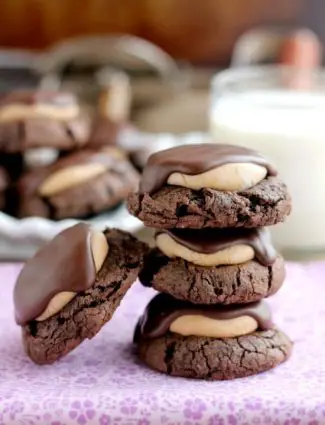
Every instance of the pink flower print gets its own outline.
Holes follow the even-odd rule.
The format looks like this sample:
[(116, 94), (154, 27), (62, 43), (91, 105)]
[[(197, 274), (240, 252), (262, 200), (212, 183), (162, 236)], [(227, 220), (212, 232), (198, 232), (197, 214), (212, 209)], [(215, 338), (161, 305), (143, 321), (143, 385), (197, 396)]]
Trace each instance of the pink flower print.
[(118, 376), (128, 377), (131, 375), (136, 375), (138, 371), (137, 367), (132, 365), (127, 365), (126, 367), (122, 366), (118, 371)]
[(16, 414), (23, 412), (24, 408), (24, 403), (17, 401), (13, 403), (10, 408), (10, 418), (15, 420)]
[(228, 424), (231, 425), (237, 425), (237, 420), (235, 416), (233, 415), (228, 415)]
[(86, 401), (82, 403), (78, 401), (73, 402), (71, 405), (71, 409), (69, 413), (69, 415), (71, 419), (75, 419), (77, 424), (82, 425), (87, 424), (89, 420), (93, 419), (96, 413), (93, 407), (93, 403), (87, 400)]
[(121, 402), (121, 410), (120, 408), (121, 413), (128, 415), (134, 415), (134, 414), (137, 410), (137, 401), (130, 398), (127, 398)]
[(261, 400), (257, 398), (252, 398), (252, 399), (246, 402), (245, 404), (245, 408), (248, 410), (261, 410), (262, 406)]
[(137, 423), (137, 425), (150, 425), (150, 423), (147, 419), (143, 418), (144, 419), (140, 419)]
[(197, 398), (193, 400), (187, 400), (185, 403), (185, 407), (183, 412), (185, 417), (188, 418), (196, 420), (202, 418), (203, 413), (206, 409), (206, 405), (198, 398)]
[(235, 406), (233, 402), (228, 402), (228, 406), (229, 410), (233, 412), (235, 410)]
[(110, 416), (109, 416), (105, 414), (103, 414), (99, 419), (99, 421), (100, 425), (109, 425), (111, 424), (111, 420)]
[(222, 416), (216, 414), (211, 417), (209, 421), (209, 425), (225, 425), (225, 423), (223, 417), (220, 417)]

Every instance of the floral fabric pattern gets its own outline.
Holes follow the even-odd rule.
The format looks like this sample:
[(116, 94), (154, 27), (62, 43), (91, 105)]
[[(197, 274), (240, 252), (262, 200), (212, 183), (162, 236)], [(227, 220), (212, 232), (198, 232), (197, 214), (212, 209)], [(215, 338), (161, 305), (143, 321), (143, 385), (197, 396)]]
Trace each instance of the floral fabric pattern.
[(244, 379), (222, 382), (206, 382), (174, 378), (152, 371), (138, 362), (131, 342), (135, 322), (154, 292), (136, 283), (128, 293), (114, 317), (94, 339), (85, 342), (73, 352), (53, 366), (36, 366), (24, 355), (19, 327), (15, 325), (13, 317), (12, 290), (19, 269), (18, 265), (1, 265), (0, 270), (1, 282), (0, 313), (0, 425), (205, 425), (321, 425), (325, 423), (325, 263), (313, 263), (305, 265), (289, 264), (286, 284), (269, 302), (272, 308), (275, 322), (288, 333), (295, 344), (293, 354), (289, 361), (269, 372)]

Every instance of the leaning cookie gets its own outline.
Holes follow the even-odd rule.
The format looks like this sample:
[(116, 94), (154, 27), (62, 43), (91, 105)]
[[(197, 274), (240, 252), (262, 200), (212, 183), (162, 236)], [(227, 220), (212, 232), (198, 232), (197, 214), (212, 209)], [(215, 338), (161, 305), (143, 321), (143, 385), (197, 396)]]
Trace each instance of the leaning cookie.
[(257, 153), (248, 149), (230, 145), (208, 144), (181, 146), (156, 153), (150, 157), (144, 169), (138, 192), (129, 196), (128, 206), (130, 213), (142, 220), (146, 226), (158, 228), (194, 228), (217, 227), (257, 227), (273, 225), (284, 220), (291, 210), (291, 200), (284, 183), (276, 177), (277, 173), (268, 161)]
[(19, 91), (0, 96), (0, 152), (14, 153), (27, 151), (28, 149), (39, 148), (48, 148), (64, 150), (69, 150), (81, 147), (86, 144), (89, 138), (90, 130), (90, 121), (87, 115), (82, 112), (76, 98), (71, 94), (55, 92), (25, 91)]
[(233, 229), (205, 229), (197, 230), (185, 229), (157, 231), (155, 236), (157, 248), (152, 250), (145, 260), (145, 265), (140, 274), (140, 281), (146, 286), (151, 286), (161, 292), (167, 293), (179, 299), (187, 300), (196, 304), (217, 304), (250, 303), (272, 295), (280, 289), (284, 281), (285, 275), (285, 266), (283, 258), (276, 252), (273, 246), (268, 229), (257, 229), (235, 228)]
[(36, 363), (41, 364), (52, 363), (67, 354), (85, 340), (94, 337), (111, 317), (128, 289), (136, 279), (142, 264), (142, 258), (146, 247), (127, 233), (117, 230), (107, 230), (103, 233), (90, 228), (88, 225), (81, 223), (63, 231), (26, 263), (17, 281), (14, 292), (14, 299), (16, 322), (22, 327), (23, 341), (27, 355)]
[(86, 217), (112, 208), (120, 204), (136, 186), (138, 181), (138, 173), (132, 166), (123, 152), (116, 148), (104, 148), (97, 151), (84, 150), (67, 156), (61, 159), (54, 164), (27, 172), (20, 178), (15, 186), (18, 204), (16, 213), (17, 217), (37, 216), (50, 218), (55, 220), (70, 217)]
[(140, 319), (135, 330), (134, 339), (140, 359), (151, 368), (170, 375), (191, 378), (211, 380), (224, 380), (244, 377), (266, 371), (275, 367), (286, 360), (290, 356), (292, 344), (288, 337), (282, 332), (274, 327), (269, 309), (266, 303), (262, 301), (242, 306), (194, 306), (189, 303), (178, 301), (167, 295), (159, 294), (148, 305), (144, 315)]

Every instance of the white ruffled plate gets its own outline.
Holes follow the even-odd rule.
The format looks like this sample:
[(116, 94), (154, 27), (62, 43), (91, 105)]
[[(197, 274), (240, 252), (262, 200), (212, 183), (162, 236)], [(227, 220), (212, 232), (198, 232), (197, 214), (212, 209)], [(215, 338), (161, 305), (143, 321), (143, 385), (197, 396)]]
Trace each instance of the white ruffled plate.
[(88, 220), (67, 219), (55, 222), (47, 219), (36, 217), (27, 218), (19, 220), (8, 215), (0, 212), (0, 259), (9, 261), (12, 260), (24, 260), (30, 257), (45, 243), (61, 231), (81, 221), (85, 221), (97, 228), (102, 229), (106, 227), (117, 227), (123, 230), (133, 233), (139, 230), (144, 226), (137, 218), (130, 216), (124, 204), (117, 209), (112, 212), (105, 213)]

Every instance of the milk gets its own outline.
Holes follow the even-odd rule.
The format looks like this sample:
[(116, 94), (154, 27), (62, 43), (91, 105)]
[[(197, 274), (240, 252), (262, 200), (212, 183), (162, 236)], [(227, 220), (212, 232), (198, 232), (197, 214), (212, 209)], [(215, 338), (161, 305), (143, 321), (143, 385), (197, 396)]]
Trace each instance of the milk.
[(272, 228), (273, 238), (278, 248), (284, 251), (325, 251), (325, 96), (315, 92), (295, 92), (278, 89), (280, 90), (253, 90), (222, 95), (212, 104), (210, 119), (211, 130), (216, 139), (220, 143), (241, 145), (259, 151), (270, 159), (279, 171), (279, 176), (287, 184), (293, 200), (293, 210), (291, 215), (284, 224), (278, 225)]

